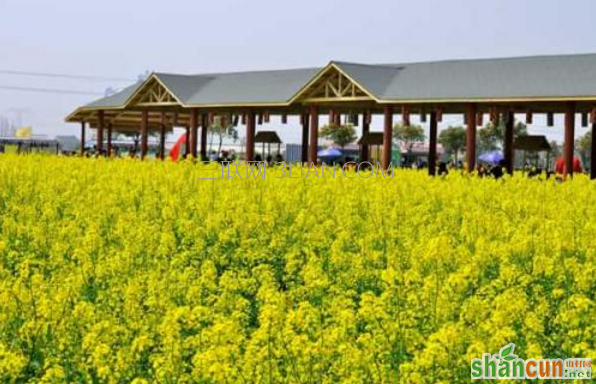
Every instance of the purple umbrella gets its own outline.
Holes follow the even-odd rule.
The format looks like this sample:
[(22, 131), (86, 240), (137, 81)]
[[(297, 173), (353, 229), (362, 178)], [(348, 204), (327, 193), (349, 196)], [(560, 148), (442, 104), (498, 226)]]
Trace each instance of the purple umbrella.
[(479, 156), (479, 160), (485, 162), (493, 164), (497, 164), (504, 159), (503, 153), (500, 151), (491, 151), (489, 152), (483, 153), (483, 154)]
[(322, 150), (317, 153), (317, 156), (320, 157), (340, 157), (342, 154), (343, 153), (339, 150), (335, 148), (327, 148), (329, 149)]

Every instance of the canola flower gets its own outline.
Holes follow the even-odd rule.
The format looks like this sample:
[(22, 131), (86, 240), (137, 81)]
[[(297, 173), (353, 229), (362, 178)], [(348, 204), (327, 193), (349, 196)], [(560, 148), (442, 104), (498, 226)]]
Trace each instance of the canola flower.
[(470, 359), (514, 341), (517, 353), (525, 358), (596, 357), (595, 343), (596, 241), (596, 185), (581, 175), (566, 183), (516, 176), (502, 180), (481, 179), (453, 172), (447, 178), (430, 178), (420, 171), (398, 170), (392, 178), (340, 178), (199, 180), (205, 172), (194, 163), (0, 155), (0, 383), (350, 383), (468, 383)]

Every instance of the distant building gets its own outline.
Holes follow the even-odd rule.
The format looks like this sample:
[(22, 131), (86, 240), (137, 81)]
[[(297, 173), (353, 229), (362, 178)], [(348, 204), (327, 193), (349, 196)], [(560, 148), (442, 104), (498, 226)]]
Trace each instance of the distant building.
[(81, 143), (80, 142), (80, 141), (76, 136), (72, 135), (59, 135), (55, 137), (55, 139), (59, 144), (60, 145), (60, 149), (64, 152), (73, 152), (80, 148)]

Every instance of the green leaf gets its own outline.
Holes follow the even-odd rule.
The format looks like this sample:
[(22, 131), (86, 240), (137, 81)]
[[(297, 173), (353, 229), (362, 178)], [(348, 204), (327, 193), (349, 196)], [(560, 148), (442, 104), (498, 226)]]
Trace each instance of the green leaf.
[(506, 356), (510, 354), (512, 350), (513, 346), (510, 346), (510, 347), (506, 349), (502, 352), (501, 356)]
[(509, 361), (515, 360), (515, 357), (511, 356), (506, 356), (508, 357), (504, 357), (504, 360)]

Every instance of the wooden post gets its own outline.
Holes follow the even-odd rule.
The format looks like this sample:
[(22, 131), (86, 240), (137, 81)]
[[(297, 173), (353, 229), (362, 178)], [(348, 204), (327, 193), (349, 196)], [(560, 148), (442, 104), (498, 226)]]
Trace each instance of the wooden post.
[(188, 157), (188, 156), (190, 153), (190, 145), (191, 141), (190, 134), (190, 125), (187, 125), (185, 128), (185, 145), (184, 158)]
[(96, 123), (98, 124), (97, 129), (97, 139), (96, 148), (99, 156), (100, 155), (101, 155), (103, 151), (103, 132), (105, 127), (104, 112), (103, 110), (99, 110), (97, 113), (98, 122)]
[(208, 115), (206, 114), (202, 114), (201, 117), (201, 130), (200, 153), (201, 159), (202, 161), (206, 161), (208, 160), (207, 151), (207, 137), (209, 124), (208, 123)]
[(575, 102), (567, 102), (565, 105), (565, 130), (564, 153), (564, 159), (565, 163), (564, 172), (564, 178), (568, 175), (572, 177), (573, 175), (574, 146), (575, 114)]
[(387, 170), (390, 166), (392, 153), (392, 139), (393, 117), (393, 108), (390, 106), (384, 106), (384, 120), (383, 143), (383, 148), (381, 165), (383, 170)]
[(106, 155), (107, 157), (111, 157), (112, 155), (112, 123), (108, 123), (107, 126), (107, 144)]
[(255, 128), (256, 121), (255, 114), (253, 110), (249, 110), (247, 113), (246, 136), (246, 154), (245, 158), (247, 162), (250, 161), (254, 161), (255, 157), (255, 141), (254, 143), (255, 136), (256, 126)]
[(192, 108), (190, 111), (190, 117), (189, 121), (190, 129), (190, 153), (193, 159), (197, 159), (198, 136), (198, 112), (196, 108)]
[(310, 117), (309, 138), (309, 142), (308, 161), (309, 165), (314, 163), (315, 164), (317, 163), (318, 141), (318, 132), (319, 118), (318, 109), (316, 105), (310, 105)]
[(491, 107), (490, 110), (490, 119), (491, 123), (495, 126), (498, 126), (499, 124), (499, 117), (498, 108), (496, 107)]
[(547, 115), (547, 126), (549, 127), (553, 127), (554, 125), (554, 113), (552, 112), (548, 112)]
[(592, 180), (596, 179), (596, 121), (592, 121), (591, 140), (591, 150), (590, 171), (590, 177)]
[(163, 160), (165, 159), (165, 143), (166, 131), (167, 117), (166, 112), (162, 112), (161, 116), (160, 135), (160, 150), (159, 148), (160, 155), (160, 159)]
[(436, 112), (432, 111), (430, 115), (429, 144), (429, 152), (428, 171), (430, 176), (435, 176), (436, 172), (437, 152), (437, 143), (438, 129), (437, 125)]
[(410, 119), (409, 108), (406, 106), (402, 106), (401, 112), (402, 116), (402, 122), (403, 126), (408, 127), (410, 126)]
[[(363, 113), (362, 124), (362, 140), (365, 141), (365, 137), (369, 135), (370, 129), (370, 119), (369, 115), (372, 111), (366, 111)], [(360, 149), (360, 162), (365, 162), (369, 161), (369, 148), (368, 144), (362, 143)]]
[(478, 112), (477, 115), (477, 119), (476, 124), (481, 127), (485, 124), (483, 122), (483, 118), (484, 114), (482, 112)]
[(306, 163), (308, 161), (309, 139), (309, 113), (303, 113), (301, 117), (302, 123), (302, 140), (301, 155), (301, 159), (302, 163)]
[(141, 126), (141, 157), (142, 161), (146, 157), (148, 150), (148, 111), (143, 109), (142, 113)]
[(472, 103), (473, 104), (469, 104), (467, 114), (467, 144), (466, 148), (467, 158), (467, 169), (469, 173), (473, 172), (475, 168), (476, 158), (476, 104)]
[(85, 146), (86, 136), (86, 125), (85, 121), (82, 121), (81, 124), (81, 144), (80, 155), (83, 156), (85, 155)]
[(504, 144), (504, 157), (506, 169), (508, 174), (513, 174), (514, 150), (513, 151), (514, 131), (514, 113), (508, 110), (506, 118)]

